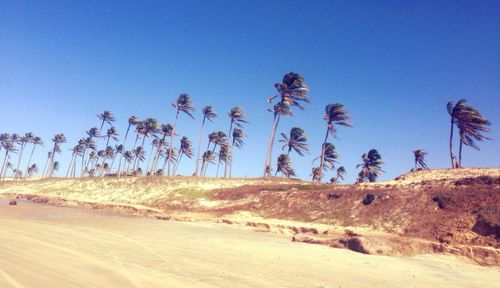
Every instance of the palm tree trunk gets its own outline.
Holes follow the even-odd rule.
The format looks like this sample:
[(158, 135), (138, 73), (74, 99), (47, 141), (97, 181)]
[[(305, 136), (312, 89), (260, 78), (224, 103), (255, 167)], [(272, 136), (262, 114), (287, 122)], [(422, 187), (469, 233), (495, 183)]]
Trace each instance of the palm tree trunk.
[(217, 166), (216, 174), (216, 178), (218, 178), (220, 164), (220, 160), (219, 159)]
[[(80, 177), (84, 177), (85, 173), (85, 168), (87, 168), (88, 164), (88, 162), (86, 166), (85, 164), (85, 157), (87, 148), (85, 147), (82, 154), (82, 159), (81, 172)], [(90, 157), (89, 155), (89, 159), (90, 161)]]
[[(323, 144), (322, 145), (322, 150), (320, 162), (320, 175), (322, 175), (323, 171), (324, 162), (325, 154), (326, 143), (328, 136), (329, 132), (329, 128), (327, 126), (327, 129)], [(318, 181), (321, 181), (321, 177), (320, 180)]]
[[(233, 121), (231, 120), (228, 137), (228, 146), (227, 157), (228, 159), (231, 157), (232, 151), (232, 146), (231, 139), (232, 135)], [(224, 166), (224, 178), (227, 178), (228, 176), (228, 161), (225, 161)]]
[(154, 146), (153, 142), (151, 148), (149, 155), (151, 155), (148, 158), (148, 162), (146, 168), (146, 174), (148, 174), (148, 171), (151, 175), (153, 173), (151, 172), (153, 167), (152, 167), (154, 163), (150, 163), (152, 162)]
[(50, 157), (48, 157), (42, 173), (41, 176), (43, 178), (44, 178), (47, 171), (48, 166), (50, 159)]
[(195, 176), (198, 176), (199, 163), (200, 159), (200, 153), (203, 137), (202, 138), (203, 134), (204, 126), (206, 117), (204, 117), (202, 123), (201, 128), (200, 126), (199, 139), (197, 151), (196, 162), (195, 172)]
[(33, 156), (36, 145), (35, 143), (33, 146), (33, 147), (32, 151), (30, 155), (30, 158), (29, 158), (27, 166), (26, 171), (27, 172), (30, 166), (29, 165), (31, 164), (32, 156)]
[(453, 136), (454, 124), (453, 117), (451, 121), (450, 135), (449, 144), (450, 156), (452, 168), (455, 168), (455, 157), (453, 153)]
[(458, 164), (458, 168), (462, 168), (462, 151), (463, 141), (464, 140), (460, 139), (459, 148), (459, 155)]
[(176, 176), (177, 171), (178, 167), (183, 155), (184, 154), (182, 150), (181, 151), (179, 157), (175, 164), (173, 168), (173, 176)]
[(109, 144), (110, 136), (109, 137), (108, 135), (106, 144), (105, 148), (107, 148)]
[(270, 176), (271, 170), (272, 153), (275, 136), (276, 131), (279, 123), (280, 117), (279, 113), (274, 115), (274, 116), (272, 128), (270, 138), (269, 137), (268, 149), (265, 162), (264, 169), (264, 177), (266, 177)]
[(71, 170), (72, 166), (73, 163), (75, 158), (75, 154), (73, 153), (71, 160), (69, 164), (68, 169), (66, 174), (66, 178), (68, 178), (70, 170)]
[(173, 140), (175, 133), (176, 125), (178, 118), (179, 114), (179, 110), (177, 110), (176, 116), (173, 127), (172, 133), (170, 139), (169, 147), (168, 160), (168, 171), (167, 176), (170, 176), (171, 168), (170, 170), (171, 165), (171, 161), (173, 145)]

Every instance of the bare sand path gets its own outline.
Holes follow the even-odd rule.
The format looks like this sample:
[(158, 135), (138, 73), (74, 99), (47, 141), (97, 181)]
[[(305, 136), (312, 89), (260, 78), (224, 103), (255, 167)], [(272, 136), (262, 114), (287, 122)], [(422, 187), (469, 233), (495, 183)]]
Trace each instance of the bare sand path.
[(0, 200), (0, 287), (496, 287), (500, 284), (500, 269), (469, 264), (453, 257), (429, 255), (403, 258), (368, 255), (317, 245), (291, 242), (288, 237), (267, 233), (261, 233), (224, 225), (209, 223), (188, 223), (119, 216), (78, 208), (54, 207), (22, 202), (17, 206), (8, 206), (5, 200)]

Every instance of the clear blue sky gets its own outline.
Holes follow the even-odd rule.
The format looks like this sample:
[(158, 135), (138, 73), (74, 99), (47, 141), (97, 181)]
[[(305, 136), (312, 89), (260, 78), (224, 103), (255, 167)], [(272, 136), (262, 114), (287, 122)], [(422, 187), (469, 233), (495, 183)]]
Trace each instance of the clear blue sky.
[[(272, 118), (265, 100), (276, 92), (273, 86), (286, 72), (295, 71), (303, 75), (310, 88), (311, 104), (291, 118), (283, 119), (278, 132), (288, 132), (291, 127), (301, 126), (309, 135), (311, 155), (302, 158), (294, 154), (292, 159), (299, 177), (309, 178), (312, 159), (319, 155), (326, 124), (322, 120), (324, 105), (336, 102), (343, 103), (351, 114), (354, 128), (338, 128), (338, 138), (333, 142), (341, 154), (340, 163), (348, 169), (348, 182), (354, 181), (361, 154), (372, 148), (378, 149), (386, 162), (384, 179), (390, 179), (407, 171), (413, 166), (412, 149), (422, 148), (428, 151), (428, 165), (433, 168), (449, 167), (448, 149), (449, 121), (445, 107), (448, 100), (465, 98), (493, 123), (491, 141), (480, 143), (481, 152), (464, 148), (464, 166), (499, 166), (500, 80), (500, 1), (199, 1), (1, 1), (0, 7), (0, 132), (21, 133), (32, 131), (49, 142), (55, 133), (64, 132), (70, 141), (62, 147), (66, 152), (84, 135), (84, 131), (100, 123), (95, 115), (108, 108), (116, 115), (119, 132), (124, 135), (128, 116), (155, 117), (165, 124), (173, 122), (174, 112), (170, 105), (181, 92), (190, 93), (198, 109), (196, 121), (181, 116), (179, 133), (197, 141), (201, 107), (212, 104), (221, 115), (207, 130), (228, 130), (227, 112), (233, 105), (243, 105), (249, 117), (246, 144), (243, 150), (235, 152), (234, 176), (261, 176)], [(178, 172), (190, 175), (194, 169), (194, 162), (184, 161)], [(65, 173), (71, 153), (67, 152), (57, 157), (63, 164), (59, 176)], [(43, 168), (48, 143), (35, 160)]]

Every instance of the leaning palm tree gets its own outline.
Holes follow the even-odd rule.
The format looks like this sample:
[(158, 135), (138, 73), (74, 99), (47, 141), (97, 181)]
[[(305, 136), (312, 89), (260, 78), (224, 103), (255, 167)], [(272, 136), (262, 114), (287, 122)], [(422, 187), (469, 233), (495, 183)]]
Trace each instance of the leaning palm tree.
[[(242, 148), (244, 144), (243, 137), (247, 136), (246, 135), (245, 133), (242, 129), (238, 128), (235, 128), (232, 134), (233, 137), (232, 146), (237, 148), (240, 149)], [(232, 152), (230, 156), (231, 160), (232, 161), (224, 161), (224, 163), (229, 163), (229, 168), (230, 166), (229, 172), (229, 176), (231, 179), (232, 175), (232, 171), (234, 156)]]
[(7, 141), (9, 140), (1, 142), (2, 146), (2, 147), (5, 151), (4, 162), (3, 160), (2, 168), (0, 172), (0, 176), (2, 179), (2, 181), (4, 181), (6, 174), (7, 171), (9, 167), (8, 163), (11, 163), (9, 162), (10, 156), (11, 154), (16, 152), (17, 150), (13, 141)]
[(267, 102), (271, 103), (278, 95), (280, 99), (276, 105), (274, 105), (274, 111), (268, 110), (274, 114), (272, 127), (268, 145), (264, 167), (264, 177), (271, 176), (271, 170), (272, 153), (275, 135), (281, 116), (293, 116), (293, 112), (291, 111), (290, 106), (295, 106), (302, 110), (304, 109), (299, 102), (300, 100), (307, 103), (311, 102), (307, 96), (308, 88), (304, 81), (303, 77), (296, 73), (290, 72), (285, 75), (281, 83), (277, 83), (274, 85), (277, 90), (278, 94), (269, 98)]
[(357, 165), (356, 168), (362, 167), (358, 175), (357, 183), (361, 183), (367, 180), (370, 182), (375, 182), (378, 176), (384, 173), (380, 166), (384, 163), (379, 152), (375, 149), (371, 149), (368, 154), (364, 153), (361, 157), (363, 161), (363, 163)]
[[(36, 136), (32, 138), (31, 144), (33, 145), (32, 149), (28, 162), (26, 170), (27, 170), (32, 166), (30, 166), (33, 154), (34, 154), (35, 149), (37, 145), (42, 146), (43, 146), (44, 143), (41, 137)], [(38, 167), (37, 169), (37, 174), (38, 172)]]
[[(162, 136), (158, 144), (154, 159), (153, 158), (152, 172), (156, 171), (159, 159), (163, 156), (164, 152), (164, 149), (167, 148), (167, 142), (166, 137), (174, 137), (176, 134), (177, 136), (176, 132), (171, 124), (162, 124), (160, 128), (159, 133)], [(164, 171), (167, 164), (165, 160), (163, 167), (162, 166), (162, 171)]]
[[(82, 159), (81, 166), (80, 177), (84, 177), (87, 168), (89, 163), (85, 164), (85, 158), (86, 152), (89, 148), (91, 150), (90, 154), (91, 153), (97, 149), (95, 142), (93, 139), (98, 136), (98, 132), (95, 134), (97, 130), (94, 130), (94, 128), (91, 128), (86, 134), (90, 136), (89, 137), (83, 138), (78, 143), (82, 146), (83, 150), (81, 154)], [(89, 155), (89, 157), (89, 162), (91, 159)]]
[(140, 119), (138, 117), (134, 116), (130, 116), (128, 119), (128, 125), (124, 139), (122, 145), (126, 146), (125, 145), (125, 143), (127, 139), (131, 126), (136, 126), (139, 122), (140, 124)]
[[(243, 127), (242, 123), (249, 123), (244, 119), (247, 117), (242, 107), (236, 106), (229, 111), (228, 115), (230, 119), (230, 124), (228, 136), (229, 138), (228, 154), (232, 157), (232, 147), (231, 138), (233, 130), (233, 125), (237, 126), (238, 127)], [(228, 162), (226, 162), (225, 165), (224, 174), (224, 178), (228, 178)]]
[(119, 134), (117, 132), (115, 127), (111, 126), (107, 131), (106, 136), (107, 139), (106, 143), (106, 147), (110, 146), (109, 145), (109, 140), (112, 139), (115, 141), (118, 141), (118, 138)]
[[(129, 169), (131, 164), (134, 159), (134, 151), (132, 151), (128, 150), (130, 151), (125, 151), (124, 155), (123, 153), (124, 159), (126, 164), (123, 166), (125, 166), (124, 170), (126, 175), (129, 175)], [(120, 170), (118, 173), (120, 174)]]
[(417, 150), (413, 150), (415, 166), (414, 164), (414, 171), (417, 171), (418, 169), (419, 164), (421, 168), (425, 169), (429, 169), (425, 162), (425, 157), (427, 154), (427, 152), (425, 150), (421, 149), (415, 149)]
[(203, 118), (202, 123), (200, 128), (198, 146), (197, 150), (196, 163), (195, 171), (194, 176), (198, 176), (200, 158), (202, 141), (203, 137), (203, 133), (204, 127), (206, 120), (210, 120), (208, 121), (212, 122), (214, 121), (212, 119), (217, 117), (217, 115), (215, 111), (212, 106), (207, 106), (202, 109)]
[(37, 174), (38, 172), (38, 166), (36, 164), (32, 164), (27, 170), (26, 176), (27, 178), (31, 178), (32, 176)]
[(183, 155), (184, 155), (190, 159), (192, 159), (192, 158), (194, 154), (192, 150), (192, 142), (185, 136), (181, 138), (180, 145), (180, 153), (178, 159), (175, 164), (173, 168), (173, 175), (175, 176), (177, 172), (178, 167)]
[(105, 111), (102, 113), (97, 115), (98, 118), (102, 121), (101, 124), (99, 131), (102, 131), (103, 126), (105, 122), (111, 125), (115, 120), (114, 116), (113, 116), (111, 111)]
[(450, 116), (450, 124), (451, 122), (450, 128), (449, 149), (452, 168), (454, 168), (458, 167), (458, 163), (456, 158), (453, 152), (453, 141), (454, 127), (456, 123), (458, 114), (465, 109), (466, 105), (466, 101), (465, 99), (461, 99), (455, 103), (454, 101), (449, 101), (447, 104), (447, 109), (448, 113)]
[(67, 178), (71, 175), (72, 177), (72, 173), (70, 174), (74, 169), (77, 159), (78, 155), (80, 155), (83, 151), (83, 145), (79, 143), (69, 150), (72, 151), (72, 155), (70, 163), (69, 163), (66, 175), (66, 179)]
[(59, 170), (60, 164), (58, 161), (55, 161), (50, 168), (50, 174), (47, 176), (50, 177), (54, 176), (54, 172)]
[(202, 161), (203, 163), (201, 173), (202, 176), (205, 177), (207, 168), (208, 168), (209, 164), (213, 164), (215, 163), (216, 153), (210, 150), (208, 150), (204, 152), (202, 156)]
[(460, 110), (456, 115), (456, 124), (459, 131), (460, 139), (459, 152), (458, 167), (462, 167), (462, 149), (463, 145), (469, 146), (475, 149), (479, 150), (479, 148), (475, 142), (478, 141), (489, 140), (491, 139), (483, 135), (483, 132), (489, 132), (491, 123), (487, 119), (482, 116), (478, 110), (471, 106), (466, 105), (464, 109)]
[(220, 165), (221, 163), (225, 165), (226, 162), (229, 162), (231, 166), (231, 158), (229, 154), (228, 153), (228, 145), (225, 145), (225, 144), (221, 146), (220, 147), (217, 157), (218, 158), (217, 165), (216, 174), (216, 178), (218, 178)]
[[(156, 135), (159, 131), (160, 126), (155, 118), (147, 118), (142, 124), (140, 131), (138, 131), (142, 136), (143, 137), (142, 142), (140, 146), (138, 146), (142, 148), (141, 150), (143, 156), (144, 154), (144, 148), (145, 140), (150, 137), (156, 137)], [(136, 164), (138, 160), (141, 160), (137, 157), (136, 156), (136, 160), (135, 164)], [(134, 170), (136, 166), (137, 165), (134, 165)]]
[(275, 177), (279, 171), (283, 176), (289, 178), (292, 176), (295, 176), (295, 172), (292, 166), (292, 164), (289, 156), (285, 154), (282, 154), (278, 157), (277, 162), (277, 169), (275, 173)]
[(320, 181), (323, 176), (325, 171), (332, 170), (336, 169), (335, 168), (335, 163), (336, 163), (339, 156), (338, 152), (336, 150), (334, 145), (330, 143), (324, 143), (323, 146), (324, 148), (321, 155), (317, 157), (313, 160), (313, 164), (316, 160), (321, 159), (319, 160), (323, 159), (323, 165), (320, 165), (320, 170), (319, 179)]
[[(193, 110), (194, 112), (194, 107), (192, 106), (192, 102), (189, 95), (185, 93), (181, 93), (183, 94), (180, 94), (176, 102), (171, 105), (176, 109), (176, 114), (175, 121), (173, 127), (173, 131), (174, 129), (175, 131), (180, 112), (182, 112), (194, 119), (194, 117), (192, 114)], [(167, 175), (170, 176), (171, 168), (170, 170), (171, 165), (170, 165), (172, 158), (173, 142), (174, 134), (172, 134), (170, 138), (169, 148), (167, 158), (168, 166)]]
[(346, 170), (344, 166), (341, 166), (336, 169), (336, 176), (331, 178), (329, 183), (336, 184), (340, 182), (340, 180), (344, 180), (345, 174), (346, 174)]
[(326, 133), (322, 147), (322, 152), (320, 162), (320, 170), (323, 171), (323, 167), (325, 160), (325, 153), (327, 146), (326, 147), (328, 136), (330, 135), (334, 138), (336, 138), (336, 125), (348, 127), (352, 127), (352, 125), (348, 122), (351, 117), (347, 112), (342, 104), (336, 103), (334, 104), (328, 104), (325, 108), (325, 112), (324, 119), (327, 123), (327, 128)]
[(66, 143), (66, 138), (64, 134), (60, 133), (61, 134), (56, 134), (52, 140), (54, 142), (54, 146), (53, 146), (51, 158), (49, 163), (48, 170), (46, 176), (49, 177), (53, 175), (54, 169), (56, 167), (54, 162), (54, 158), (56, 153), (60, 153), (60, 146), (62, 143)]
[[(33, 133), (29, 132), (30, 133), (25, 133), (25, 135), (21, 137), (20, 142), (21, 146), (19, 151), (17, 164), (15, 170), (16, 170), (16, 174), (19, 174), (19, 172), (22, 176), (22, 172), (19, 170), (23, 154), (24, 150), (28, 143), (31, 143), (34, 137)], [(16, 176), (15, 179), (17, 178)]]
[(107, 164), (105, 161), (113, 158), (115, 154), (115, 151), (113, 147), (111, 146), (107, 146), (102, 156), (102, 160), (101, 167), (102, 167), (101, 176), (102, 177), (106, 176), (106, 173), (109, 167), (109, 163), (108, 165), (104, 165)]
[(290, 132), (289, 138), (285, 133), (281, 133), (282, 139), (278, 140), (282, 143), (282, 150), (286, 150), (284, 149), (287, 148), (287, 156), (292, 150), (302, 156), (309, 151), (307, 141), (308, 140), (304, 130), (298, 127), (293, 127)]

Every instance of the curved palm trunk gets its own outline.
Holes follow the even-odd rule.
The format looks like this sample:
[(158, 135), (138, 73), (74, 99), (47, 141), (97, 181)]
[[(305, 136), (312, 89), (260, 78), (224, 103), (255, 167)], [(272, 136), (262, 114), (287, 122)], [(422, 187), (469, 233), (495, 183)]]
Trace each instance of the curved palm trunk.
[(47, 169), (47, 177), (51, 177), (53, 173), (53, 166), (57, 143), (54, 143), (54, 147), (52, 153), (48, 168)]
[(218, 178), (220, 163), (220, 161), (218, 161), (216, 173), (216, 178)]
[[(326, 144), (329, 132), (329, 128), (327, 128), (327, 129), (323, 144), (322, 145), (322, 150), (320, 162), (320, 177), (323, 173), (324, 160), (325, 156), (325, 152)], [(318, 181), (319, 182), (321, 182), (321, 177)]]
[(70, 171), (72, 167), (72, 165), (75, 159), (75, 154), (73, 153), (71, 160), (69, 164), (68, 169), (66, 174), (66, 178), (68, 178)]
[[(231, 120), (228, 137), (228, 141), (227, 156), (226, 156), (229, 160), (232, 156), (232, 143), (231, 141), (233, 125), (233, 121)], [(228, 161), (225, 161), (224, 166), (224, 178), (227, 178), (228, 176)], [(231, 144), (229, 144), (230, 142)]]
[(453, 153), (453, 138), (454, 122), (452, 117), (451, 122), (450, 135), (449, 144), (450, 156), (452, 168), (455, 168), (455, 157)]
[(183, 155), (184, 154), (182, 150), (181, 151), (178, 159), (174, 165), (173, 170), (173, 176), (176, 176), (177, 171), (178, 167)]
[(204, 117), (200, 128), (198, 146), (197, 150), (196, 163), (195, 171), (194, 175), (197, 176), (198, 176), (198, 172), (200, 159), (200, 153), (203, 137), (204, 124), (205, 124), (206, 117)]
[(271, 133), (269, 140), (267, 153), (264, 168), (264, 172), (263, 176), (265, 177), (269, 177), (271, 173), (271, 169), (272, 153), (275, 136), (276, 131), (279, 124), (280, 119), (280, 115), (279, 114), (275, 114), (274, 116)]
[[(129, 124), (122, 144), (122, 146), (125, 152), (126, 149), (125, 148), (126, 146), (125, 145), (128, 135), (131, 126), (130, 122)], [(121, 163), (122, 163), (123, 153), (120, 153), (119, 166), (117, 172), (117, 177), (120, 177)]]
[(36, 144), (34, 144), (33, 147), (32, 152), (31, 150), (30, 158), (29, 158), (27, 166), (26, 171), (27, 172), (30, 166), (32, 158), (33, 155), (35, 150)]
[(172, 133), (170, 139), (169, 147), (168, 160), (168, 171), (167, 176), (172, 176), (170, 175), (171, 165), (171, 161), (173, 145), (173, 139), (175, 134), (176, 124), (178, 120), (179, 112), (179, 110), (177, 110), (176, 116), (173, 127)]

